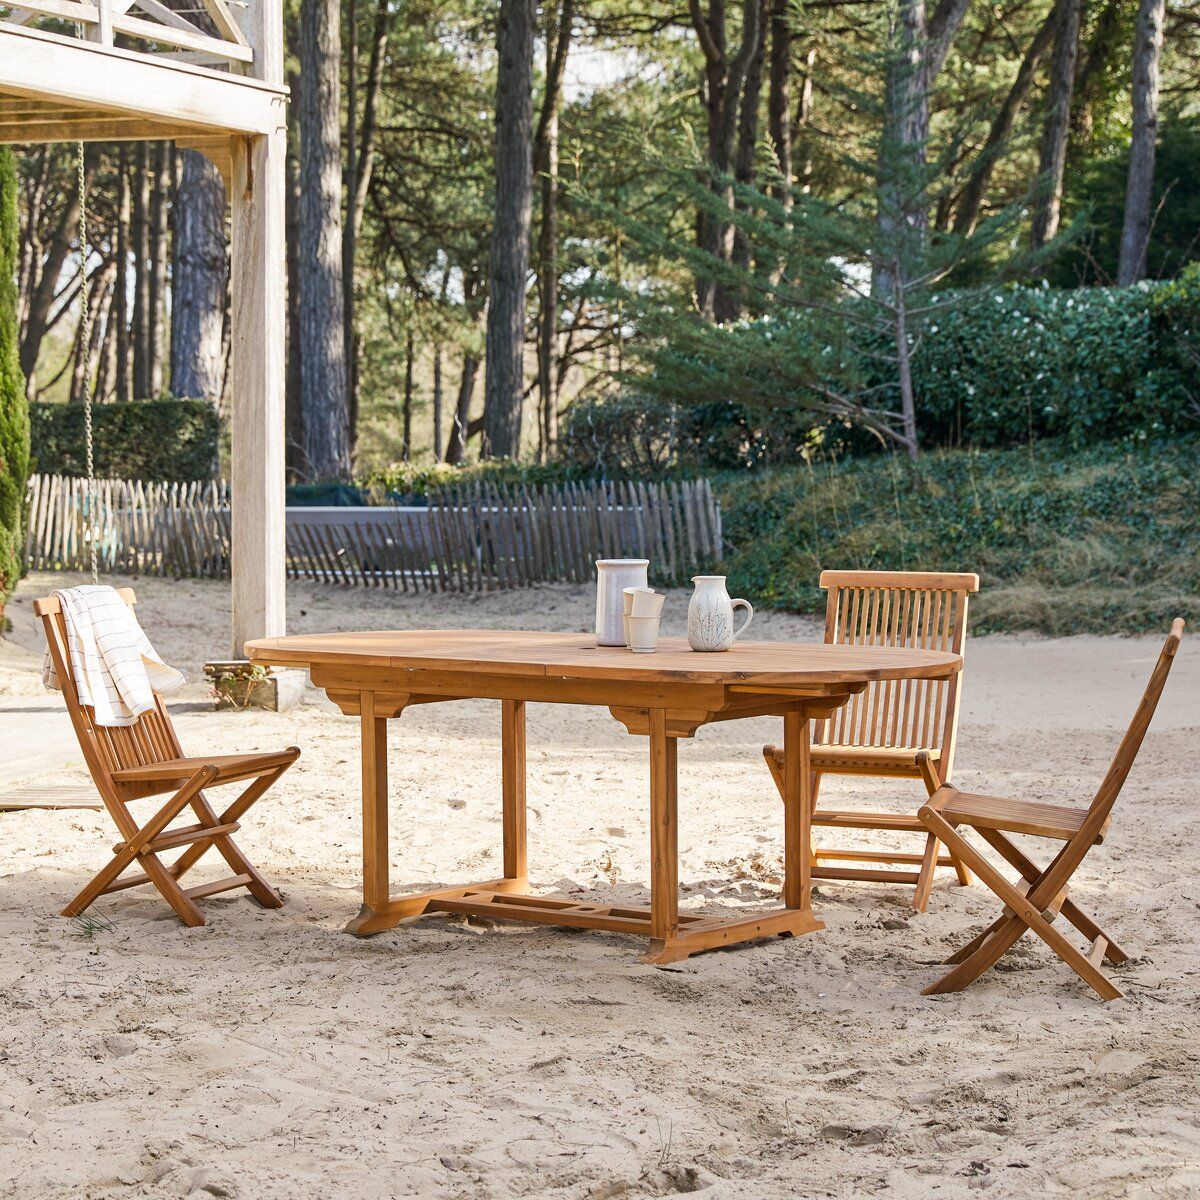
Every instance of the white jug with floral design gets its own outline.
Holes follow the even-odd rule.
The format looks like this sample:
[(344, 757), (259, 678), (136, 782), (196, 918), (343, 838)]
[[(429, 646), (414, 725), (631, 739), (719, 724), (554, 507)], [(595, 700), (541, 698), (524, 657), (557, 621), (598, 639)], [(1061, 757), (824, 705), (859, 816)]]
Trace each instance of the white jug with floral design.
[[(692, 579), (695, 589), (689, 604), (688, 617), (688, 639), (692, 650), (702, 652), (718, 652), (730, 650), (737, 638), (749, 627), (753, 617), (753, 609), (749, 602), (741, 598), (731, 600), (726, 589), (726, 576), (697, 576)], [(733, 611), (740, 606), (747, 610), (746, 621), (738, 628), (734, 630)]]

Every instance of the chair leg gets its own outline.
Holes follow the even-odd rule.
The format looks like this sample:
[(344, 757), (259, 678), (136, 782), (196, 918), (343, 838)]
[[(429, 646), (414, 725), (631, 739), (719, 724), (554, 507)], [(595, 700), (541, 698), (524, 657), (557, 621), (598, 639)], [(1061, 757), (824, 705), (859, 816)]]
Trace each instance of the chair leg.
[[(922, 779), (926, 786), (928, 794), (931, 798), (945, 782), (941, 777), (937, 765), (928, 754), (923, 753), (918, 756), (918, 766)], [(972, 879), (970, 872), (963, 862), (947, 847), (948, 852), (959, 882), (960, 886), (970, 886)], [(924, 911), (923, 906), (919, 911)], [(927, 855), (929, 850), (927, 843)]]
[(1119, 998), (1122, 994), (1109, 979), (1039, 913), (1035, 911), (1022, 894), (1004, 879), (942, 816), (926, 806), (921, 810), (922, 819), (947, 846), (973, 868), (980, 878), (1014, 914), (997, 929), (968, 957), (964, 959), (949, 973), (925, 991), (928, 995), (961, 990), (996, 962), (1023, 934), (1027, 928), (1039, 936), (1086, 982), (1105, 1000)]
[[(1113, 939), (1072, 901), (1068, 898), (1063, 903), (1061, 909), (1062, 915), (1091, 942), (1102, 936), (1106, 942), (1105, 959), (1115, 965), (1127, 961), (1128, 955)], [(980, 830), (981, 836), (1012, 866), (1018, 870), (1032, 888), (1044, 872), (1012, 842), (996, 830)]]
[(157, 838), (170, 823), (218, 773), (214, 767), (203, 767), (192, 776), (185, 785), (168, 800), (148, 823), (137, 832), (113, 857), (109, 864), (62, 910), (61, 915), (76, 916), (84, 911), (136, 860), (142, 865), (145, 873), (187, 926), (204, 925), (203, 918), (193, 901), (183, 893), (171, 871), (151, 852), (143, 852), (143, 847)]
[(931, 834), (927, 839), (912, 903), (913, 907), (917, 912), (925, 913), (933, 882), (933, 877), (939, 854), (939, 840)]
[[(252, 880), (246, 887), (259, 903), (268, 908), (282, 907), (282, 899), (266, 880), (249, 861), (228, 835), (212, 839), (206, 839), (193, 843), (172, 865), (177, 878), (193, 867), (211, 846), (215, 845), (235, 874), (249, 874)], [(228, 807), (218, 818), (206, 801), (202, 798), (203, 810), (195, 809), (201, 820), (215, 824), (224, 824), (238, 821), (285, 772), (292, 763), (288, 763), (255, 780)]]
[[(235, 875), (248, 875), (251, 879), (246, 885), (247, 889), (258, 903), (265, 908), (280, 908), (283, 904), (282, 898), (249, 861), (227, 833), (202, 842), (206, 850), (210, 845), (216, 848)], [(218, 817), (202, 793), (192, 804), (201, 821), (215, 825), (225, 822)], [(266, 784), (259, 792), (260, 796), (279, 775), (268, 776)]]

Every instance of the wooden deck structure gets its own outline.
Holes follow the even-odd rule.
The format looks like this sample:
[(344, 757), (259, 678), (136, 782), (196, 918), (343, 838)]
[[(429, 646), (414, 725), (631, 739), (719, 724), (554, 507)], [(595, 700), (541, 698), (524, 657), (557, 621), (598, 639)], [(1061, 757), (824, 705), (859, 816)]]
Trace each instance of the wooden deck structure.
[(224, 0), (202, 0), (184, 16), (158, 0), (0, 0), (0, 144), (24, 145), (60, 141), (172, 140), (209, 157), (223, 173), (232, 210), (232, 485), (235, 498), (232, 523), (232, 643), (238, 657), (246, 640), (284, 633), (285, 559), (284, 490), (285, 246), (284, 218), (287, 90), (283, 82), (282, 0), (251, 0), (234, 15)]

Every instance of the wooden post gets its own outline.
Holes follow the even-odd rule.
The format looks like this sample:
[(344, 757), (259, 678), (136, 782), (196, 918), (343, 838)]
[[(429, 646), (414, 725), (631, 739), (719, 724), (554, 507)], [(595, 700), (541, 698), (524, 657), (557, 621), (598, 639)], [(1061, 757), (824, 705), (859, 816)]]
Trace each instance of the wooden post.
[(525, 701), (505, 700), (502, 704), (503, 804), (503, 858), (505, 879), (527, 879), (526, 781), (526, 750)]
[(678, 934), (677, 749), (677, 738), (667, 736), (665, 709), (649, 709), (649, 729), (651, 780), (651, 938), (667, 940)]
[[(252, 638), (278, 636), (285, 632), (285, 551), (284, 396), (286, 320), (285, 197), (286, 117), (283, 103), (278, 104), (278, 128), (264, 135), (236, 139), (233, 144), (232, 217), (232, 320), (231, 324), (233, 644), (235, 657), (242, 657), (244, 643)], [(282, 0), (254, 0), (243, 13), (243, 31), (254, 53), (253, 75), (268, 84), (283, 84)]]
[(784, 782), (783, 791), (785, 826), (784, 851), (785, 866), (784, 903), (786, 908), (801, 909), (811, 907), (811, 810), (809, 794), (811, 774), (809, 724), (801, 704), (784, 714)]
[(390, 893), (389, 866), (387, 740), (387, 718), (376, 715), (374, 692), (361, 692), (362, 776), (362, 827), (364, 870), (363, 883), (363, 917), (369, 912), (378, 912), (387, 905)]

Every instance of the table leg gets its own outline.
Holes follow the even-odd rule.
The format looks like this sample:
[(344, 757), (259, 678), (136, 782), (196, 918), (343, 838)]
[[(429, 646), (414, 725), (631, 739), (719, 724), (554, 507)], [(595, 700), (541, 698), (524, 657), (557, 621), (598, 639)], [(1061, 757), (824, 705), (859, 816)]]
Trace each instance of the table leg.
[(347, 931), (363, 935), (380, 930), (366, 928), (389, 904), (388, 776), (387, 771), (387, 718), (376, 715), (374, 692), (361, 692), (362, 779), (363, 895), (363, 905), (357, 917), (348, 924)]
[(790, 909), (807, 909), (811, 907), (811, 807), (809, 801), (811, 785), (811, 770), (809, 722), (801, 705), (784, 715), (784, 784), (783, 791), (785, 824), (784, 855), (785, 862), (784, 905)]
[[(657, 942), (664, 942), (676, 936), (679, 930), (678, 894), (677, 779), (677, 738), (667, 736), (665, 709), (650, 709), (649, 716), (650, 770), (651, 877), (651, 937)], [(651, 956), (661, 947), (651, 946)]]
[(505, 700), (502, 704), (502, 727), (503, 851), (504, 878), (523, 881), (527, 879), (526, 778), (526, 746), (525, 701)]

